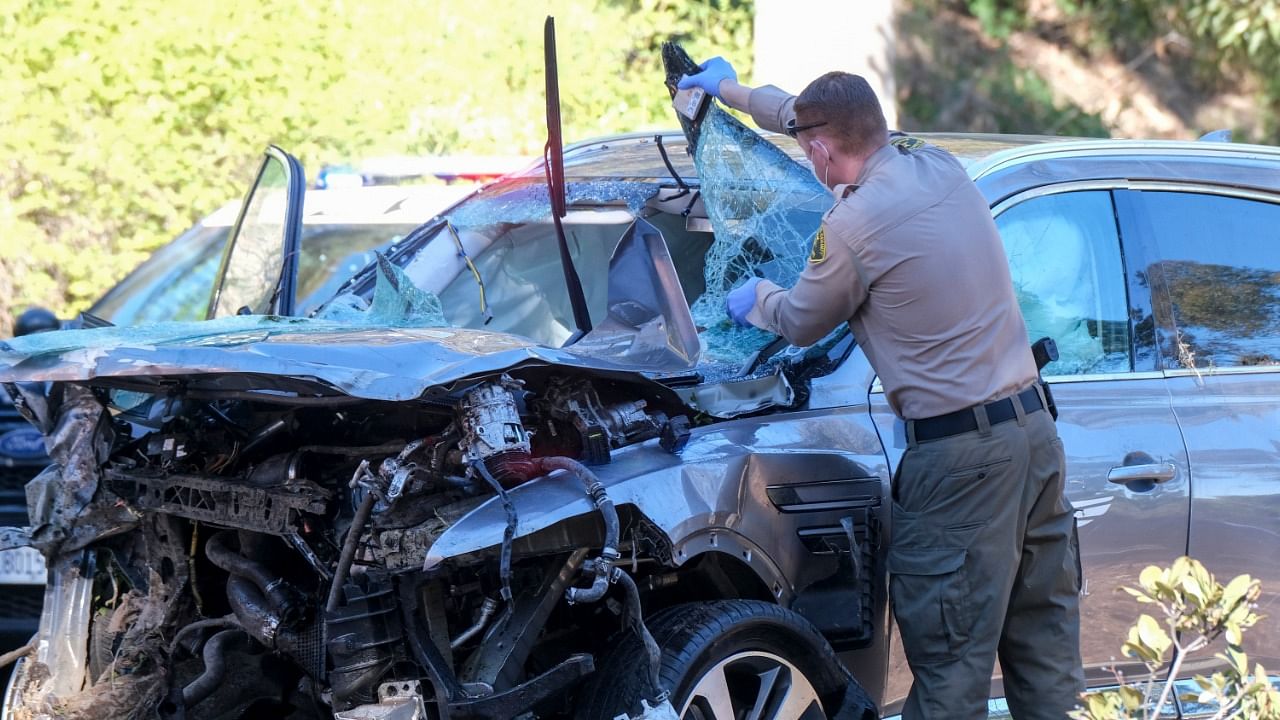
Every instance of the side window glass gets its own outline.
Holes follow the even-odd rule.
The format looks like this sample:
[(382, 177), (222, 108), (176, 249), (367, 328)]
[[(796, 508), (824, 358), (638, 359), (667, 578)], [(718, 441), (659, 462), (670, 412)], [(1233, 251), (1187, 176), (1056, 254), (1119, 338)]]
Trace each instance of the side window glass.
[(1145, 191), (1140, 194), (1158, 257), (1147, 267), (1139, 270), (1138, 279), (1152, 290), (1154, 319), (1166, 367), (1203, 369), (1280, 364), (1280, 237), (1280, 204), (1235, 197), (1182, 192)]
[(1063, 375), (1124, 372), (1132, 370), (1130, 330), (1119, 235), (1109, 191), (1079, 191), (1033, 198), (1007, 208), (996, 220), (1008, 256), (1013, 284), (1031, 341), (1047, 335), (1055, 340), (1061, 358), (1045, 368), (1044, 375)]

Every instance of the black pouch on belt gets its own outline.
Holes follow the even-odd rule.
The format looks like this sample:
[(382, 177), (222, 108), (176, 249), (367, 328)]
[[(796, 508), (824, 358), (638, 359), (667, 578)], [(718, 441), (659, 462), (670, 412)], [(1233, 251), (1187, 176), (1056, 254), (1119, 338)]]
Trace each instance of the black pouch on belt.
[(1055, 341), (1049, 337), (1043, 337), (1033, 343), (1031, 347), (1037, 368), (1038, 382), (1042, 390), (1046, 403), (1046, 407), (1052, 418), (1056, 421), (1058, 417), (1058, 413), (1049, 384), (1038, 373), (1050, 362), (1058, 360), (1059, 356)]

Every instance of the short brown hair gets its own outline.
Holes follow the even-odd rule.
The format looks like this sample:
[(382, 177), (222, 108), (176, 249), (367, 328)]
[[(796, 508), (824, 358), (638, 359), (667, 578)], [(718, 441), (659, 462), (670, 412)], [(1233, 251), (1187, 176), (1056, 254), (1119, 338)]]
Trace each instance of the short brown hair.
[(865, 155), (881, 147), (887, 140), (887, 123), (876, 95), (864, 77), (846, 72), (834, 71), (825, 74), (811, 82), (798, 97), (794, 106), (797, 126), (826, 122), (834, 139), (838, 140), (845, 152)]

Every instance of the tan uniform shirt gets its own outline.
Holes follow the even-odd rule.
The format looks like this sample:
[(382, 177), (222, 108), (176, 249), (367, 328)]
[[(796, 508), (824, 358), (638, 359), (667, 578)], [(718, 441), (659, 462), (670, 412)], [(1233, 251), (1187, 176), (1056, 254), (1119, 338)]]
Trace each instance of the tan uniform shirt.
[[(1037, 376), (1022, 317), (1014, 295), (1006, 255), (986, 201), (955, 158), (939, 148), (908, 138), (909, 142), (885, 145), (869, 157), (855, 183), (835, 187), (836, 203), (825, 215), (808, 262), (795, 286), (788, 291), (765, 279), (758, 284), (756, 303), (747, 318), (752, 324), (783, 336), (794, 345), (810, 345), (846, 320), (879, 376), (891, 408), (903, 419), (922, 419), (1004, 397), (1029, 385)], [(760, 127), (779, 132), (793, 116), (794, 97), (768, 85), (751, 92), (749, 110)]]

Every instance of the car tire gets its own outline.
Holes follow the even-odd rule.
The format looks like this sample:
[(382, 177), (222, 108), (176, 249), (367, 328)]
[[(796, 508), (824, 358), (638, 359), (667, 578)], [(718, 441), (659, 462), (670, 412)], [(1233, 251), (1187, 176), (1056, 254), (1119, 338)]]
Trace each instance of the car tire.
[[(765, 711), (759, 717), (780, 720), (806, 720), (831, 717), (858, 719), (877, 717), (873, 702), (839, 662), (827, 641), (799, 614), (764, 601), (726, 600), (678, 605), (657, 613), (646, 622), (662, 652), (660, 679), (678, 716), (685, 720), (729, 720), (746, 715), (757, 702), (763, 702)], [(642, 711), (641, 698), (653, 699), (646, 654), (640, 640), (628, 630), (613, 638), (575, 703), (574, 720), (612, 720), (618, 717), (637, 717)]]

